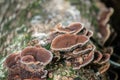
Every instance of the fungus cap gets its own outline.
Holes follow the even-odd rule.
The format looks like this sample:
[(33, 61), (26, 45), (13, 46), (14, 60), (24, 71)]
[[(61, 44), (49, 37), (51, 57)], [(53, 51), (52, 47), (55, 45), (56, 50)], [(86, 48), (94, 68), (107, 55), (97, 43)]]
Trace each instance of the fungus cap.
[(103, 56), (101, 52), (97, 51), (95, 51), (94, 54), (94, 61), (92, 62), (97, 63), (102, 59)]
[(19, 53), (14, 53), (10, 54), (6, 59), (5, 62), (5, 66), (9, 68), (10, 68), (15, 65), (16, 65), (17, 62), (16, 57), (19, 56)]
[(103, 64), (109, 61), (110, 59), (110, 54), (106, 53), (104, 54), (103, 55), (103, 56), (99, 62), (99, 64)]
[(104, 73), (105, 72), (109, 69), (110, 65), (110, 63), (108, 62), (104, 64), (98, 69), (98, 70), (100, 74)]
[(63, 51), (72, 50), (70, 49), (74, 48), (78, 46), (81, 46), (88, 42), (89, 38), (83, 35), (79, 35), (67, 34), (62, 34), (64, 35), (60, 35), (55, 38), (52, 42), (51, 45), (51, 49), (54, 50)]
[(111, 31), (110, 30), (110, 25), (108, 23), (109, 20), (114, 11), (114, 9), (112, 8), (108, 8), (110, 9), (105, 9), (102, 11), (100, 13), (98, 20), (99, 29), (102, 36), (102, 42), (103, 46), (106, 41), (110, 36)]
[(113, 8), (110, 8), (108, 9), (101, 10), (100, 14), (99, 12), (99, 16), (98, 21), (104, 25), (107, 24), (107, 23), (109, 20), (114, 11), (114, 9)]
[(39, 61), (45, 64), (44, 65), (48, 64), (51, 60), (52, 60), (53, 56), (51, 52), (41, 47), (40, 48), (38, 47), (28, 47), (26, 48), (21, 52), (21, 56), (23, 56), (21, 57), (29, 55), (33, 56), (36, 61)]
[(56, 28), (56, 31), (63, 33), (72, 33), (76, 34), (80, 32), (83, 28), (83, 25), (79, 22), (74, 22), (72, 23), (66, 27), (62, 26), (62, 24), (58, 24), (55, 28)]
[[(88, 53), (86, 58), (85, 56), (85, 59), (83, 55), (83, 61), (82, 64), (75, 66), (73, 66), (73, 69), (80, 69), (80, 68), (85, 66), (89, 64), (94, 58), (94, 52), (92, 50), (89, 54)], [(85, 54), (84, 53), (84, 55), (85, 55)]]
[(106, 24), (106, 25), (99, 24), (100, 29), (99, 29), (102, 36), (102, 44), (104, 44), (110, 36), (111, 32), (110, 28), (110, 24)]
[(81, 47), (76, 48), (78, 49), (73, 50), (73, 54), (78, 54), (82, 53), (83, 54), (88, 51), (93, 50), (94, 52), (95, 46), (91, 44), (86, 45)]

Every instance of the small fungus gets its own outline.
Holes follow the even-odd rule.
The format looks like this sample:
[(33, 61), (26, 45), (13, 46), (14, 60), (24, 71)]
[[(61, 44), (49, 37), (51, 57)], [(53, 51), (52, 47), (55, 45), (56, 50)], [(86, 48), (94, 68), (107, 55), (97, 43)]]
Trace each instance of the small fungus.
[(16, 67), (13, 67), (17, 64), (16, 57), (20, 54), (18, 53), (12, 53), (14, 54), (10, 54), (5, 61), (5, 65), (7, 68), (11, 68), (11, 69)]
[(106, 53), (107, 54), (103, 54), (103, 56), (99, 62), (99, 64), (103, 64), (109, 61), (110, 57), (110, 54)]
[(95, 51), (94, 54), (95, 58), (94, 56), (94, 61), (92, 62), (96, 63), (100, 63), (99, 62), (102, 58), (103, 56), (101, 52), (97, 51)]
[(82, 24), (78, 22), (73, 22), (75, 23), (72, 23), (66, 27), (64, 27), (60, 24), (59, 23), (56, 27), (56, 31), (63, 33), (72, 33), (76, 34), (80, 32), (83, 28), (83, 25)]
[(110, 65), (110, 63), (106, 63), (102, 65), (98, 70), (100, 74), (104, 73), (105, 72), (109, 69)]
[(87, 44), (89, 45), (85, 45), (81, 47), (76, 48), (78, 49), (73, 50), (73, 54), (78, 54), (88, 52), (86, 51), (94, 50), (95, 46), (91, 45), (93, 44)]
[(102, 36), (102, 44), (104, 44), (109, 37), (111, 33), (110, 29), (110, 25), (108, 24), (105, 25), (99, 24), (100, 28), (100, 32)]
[(82, 55), (82, 59), (83, 58), (82, 60), (81, 58), (82, 64), (79, 63), (78, 65), (78, 63), (73, 66), (73, 69), (80, 69), (80, 68), (85, 66), (89, 64), (94, 58), (94, 52), (92, 51), (88, 54), (86, 54)]
[(113, 8), (109, 8), (109, 9), (102, 10), (100, 13), (98, 21), (99, 29), (102, 36), (102, 43), (104, 44), (109, 37), (111, 33), (110, 29), (110, 25), (108, 23), (109, 20), (114, 11)]
[(113, 8), (109, 8), (109, 9), (100, 10), (102, 11), (100, 12), (98, 21), (104, 25), (106, 25), (108, 22), (110, 18), (114, 11)]

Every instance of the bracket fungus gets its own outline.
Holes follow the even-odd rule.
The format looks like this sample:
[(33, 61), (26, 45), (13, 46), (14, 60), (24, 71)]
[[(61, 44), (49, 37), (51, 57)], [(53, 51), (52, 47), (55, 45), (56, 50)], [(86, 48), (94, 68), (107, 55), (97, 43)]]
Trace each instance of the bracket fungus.
[(108, 8), (110, 9), (105, 9), (101, 10), (99, 16), (98, 21), (104, 25), (106, 25), (108, 22), (110, 18), (114, 11), (114, 9), (112, 8)]
[(103, 54), (103, 56), (99, 62), (99, 64), (103, 64), (109, 61), (110, 57), (110, 54), (106, 53), (107, 54)]
[(99, 51), (95, 51), (94, 55), (95, 55), (94, 61), (92, 62), (97, 63), (102, 59), (103, 56), (101, 52)]
[[(60, 56), (61, 54), (65, 60), (66, 66), (70, 66), (74, 69), (80, 69), (82, 67), (89, 65), (91, 63), (95, 64), (96, 65), (102, 66), (104, 64), (108, 63), (108, 62), (110, 58), (110, 54), (108, 54), (109, 52), (108, 53), (106, 52), (100, 53), (102, 52), (97, 51), (96, 47), (95, 46), (90, 40), (90, 39), (93, 35), (93, 32), (82, 26), (80, 30), (78, 30), (78, 32), (74, 34), (73, 30), (70, 31), (70, 27), (65, 28), (60, 24), (55, 27), (56, 32), (61, 33), (63, 34), (57, 35), (53, 38), (53, 39), (51, 43), (51, 49), (55, 55), (57, 51), (58, 53), (59, 51)], [(74, 29), (78, 29), (76, 28), (74, 28), (76, 24), (77, 25), (80, 23), (74, 23), (70, 24)], [(98, 69), (97, 67), (96, 69)], [(61, 53), (62, 52), (64, 53)]]
[(98, 68), (98, 72), (95, 74), (98, 75), (103, 74), (105, 72), (109, 69), (110, 65), (111, 64), (107, 62), (107, 63), (104, 64), (99, 67)]
[[(35, 80), (33, 79), (38, 80), (45, 80), (46, 76), (48, 71), (43, 69), (45, 68), (45, 66), (51, 62), (53, 57), (52, 53), (49, 51), (41, 47), (29, 47), (25, 48), (25, 49), (20, 52), (22, 53), (17, 54), (13, 54), (9, 55), (5, 61), (5, 66), (9, 67), (8, 68), (9, 73), (8, 78), (8, 80), (14, 80), (20, 78), (20, 80), (30, 79)], [(16, 77), (16, 75), (18, 76), (20, 77)], [(12, 67), (12, 71), (11, 69)], [(17, 67), (17, 71), (16, 69)], [(14, 67), (16, 68), (13, 68)], [(38, 78), (40, 79), (37, 79)]]
[(99, 51), (95, 51), (94, 55), (95, 53), (95, 57), (93, 63), (100, 64), (100, 65), (105, 63), (109, 61), (110, 60), (110, 56), (112, 56), (108, 53), (103, 53), (103, 54)]
[(112, 52), (108, 53), (104, 53), (104, 50), (102, 54), (100, 51), (95, 51), (95, 56), (93, 62), (93, 63), (98, 65), (98, 67), (94, 67), (99, 71), (95, 74), (98, 75), (99, 75), (103, 73), (109, 69), (110, 65), (109, 60), (111, 55), (109, 54)]
[(16, 67), (14, 67), (17, 63), (16, 59), (19, 55), (19, 53), (12, 53), (14, 54), (10, 54), (5, 61), (5, 63), (6, 67), (10, 69), (14, 69)]
[(51, 52), (43, 48), (35, 47), (29, 47), (25, 48), (21, 53), (22, 58), (23, 57), (27, 55), (29, 55), (33, 56), (35, 60), (40, 62), (44, 64), (45, 65), (49, 63), (52, 59), (52, 57), (53, 57)]
[(89, 45), (86, 45), (79, 47), (74, 50), (73, 49), (73, 54), (77, 54), (84, 53), (88, 51), (96, 49), (95, 48), (95, 46), (91, 44), (87, 44)]
[[(48, 79), (48, 73), (56, 71), (56, 70), (59, 71), (61, 67), (62, 66), (65, 65), (65, 69), (67, 66), (67, 69), (72, 68), (72, 70), (77, 71), (78, 71), (82, 68), (89, 66), (95, 73), (96, 75), (99, 75), (105, 72), (109, 67), (110, 66), (109, 61), (111, 55), (113, 51), (112, 48), (104, 49), (106, 50), (101, 50), (101, 52), (96, 49), (96, 47), (90, 38), (93, 36), (93, 32), (89, 30), (80, 23), (79, 22), (75, 22), (64, 28), (61, 24), (57, 25), (55, 28), (53, 32), (51, 32), (48, 38), (48, 43), (50, 43), (50, 50), (46, 50), (45, 48), (37, 46), (31, 46), (27, 47), (24, 49), (19, 53), (17, 53), (9, 55), (5, 61), (5, 65), (8, 69), (8, 80), (19, 80), (17, 79), (24, 80), (46, 80), (47, 77)], [(97, 69), (97, 73), (96, 74), (96, 69)], [(50, 69), (48, 68), (49, 66), (50, 68)], [(68, 73), (67, 71), (66, 75)], [(61, 76), (60, 74), (59, 78)], [(93, 66), (95, 67), (90, 67)], [(61, 72), (56, 72), (59, 73)], [(61, 66), (59, 66), (60, 64)], [(55, 75), (57, 75), (56, 73)], [(49, 64), (50, 63), (52, 64)]]
[(52, 42), (51, 45), (51, 49), (54, 50), (64, 51), (71, 50), (73, 48), (78, 47), (76, 46), (81, 46), (88, 42), (89, 39), (87, 39), (89, 38), (83, 35), (79, 35), (67, 34), (62, 34), (64, 35), (60, 35), (55, 38)]
[(75, 23), (72, 23), (69, 25), (65, 27), (61, 25), (63, 24), (59, 24), (55, 26), (56, 30), (57, 31), (61, 33), (72, 33), (76, 34), (80, 32), (83, 28), (83, 25), (82, 24), (78, 22), (73, 22)]
[(108, 23), (109, 20), (114, 11), (113, 8), (108, 8), (110, 9), (105, 9), (101, 11), (99, 15), (98, 22), (100, 33), (102, 36), (102, 43), (104, 44), (108, 38), (109, 38), (111, 33), (110, 26)]
[[(82, 55), (81, 59), (82, 57), (82, 60), (81, 64), (79, 63), (74, 63), (73, 65), (73, 69), (80, 69), (80, 68), (85, 66), (89, 64), (94, 58), (94, 52), (92, 50), (90, 53)], [(78, 62), (79, 60), (77, 61)], [(80, 60), (80, 61), (81, 61), (81, 60)]]

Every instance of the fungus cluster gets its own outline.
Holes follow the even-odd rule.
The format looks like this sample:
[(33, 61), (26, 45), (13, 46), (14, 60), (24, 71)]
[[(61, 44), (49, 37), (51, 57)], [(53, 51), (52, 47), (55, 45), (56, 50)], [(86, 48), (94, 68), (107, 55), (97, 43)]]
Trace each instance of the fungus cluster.
[[(74, 69), (81, 69), (81, 67), (84, 67), (91, 63), (92, 64), (96, 66), (98, 66), (93, 69), (98, 69), (97, 72), (98, 70), (97, 74), (100, 73), (102, 73), (106, 71), (109, 67), (109, 62), (108, 62), (110, 58), (110, 54), (108, 51), (108, 53), (103, 51), (101, 52), (96, 49), (94, 44), (91, 42), (90, 38), (92, 37), (93, 33), (92, 31), (85, 28), (81, 23), (77, 22), (73, 23), (67, 26), (66, 27), (61, 25), (62, 24), (58, 24), (55, 28), (54, 31), (50, 33), (50, 38), (48, 39), (51, 39), (51, 49), (56, 56), (56, 53), (58, 53), (62, 56), (60, 57), (63, 58), (65, 63), (66, 63), (66, 66), (69, 66), (73, 68)], [(57, 33), (57, 35), (54, 34)]]
[(19, 80), (17, 79), (22, 80), (45, 80), (46, 76), (48, 71), (43, 69), (46, 67), (45, 66), (49, 63), (51, 62), (53, 56), (51, 52), (41, 47), (28, 47), (24, 49), (19, 53), (14, 53), (8, 56), (5, 62), (5, 65), (8, 69), (8, 80)]
[[(107, 71), (110, 65), (109, 61), (111, 53), (112, 53), (112, 48), (107, 48), (104, 50), (98, 51), (95, 46), (91, 40), (92, 35), (93, 37), (93, 32), (84, 27), (81, 23), (77, 22), (75, 22), (67, 26), (64, 26), (60, 24), (57, 25), (51, 33), (50, 31), (49, 37), (46, 39), (49, 44), (50, 48), (50, 50), (46, 50), (46, 49), (40, 46), (36, 46), (32, 44), (31, 44), (32, 46), (31, 47), (29, 43), (29, 47), (27, 47), (20, 52), (9, 55), (5, 61), (5, 65), (8, 69), (8, 80), (47, 80), (45, 79), (49, 77), (49, 74), (47, 73), (52, 73), (60, 70), (61, 68), (59, 65), (65, 66), (65, 69), (67, 66), (67, 70), (68, 72), (65, 74), (70, 74), (69, 71), (69, 68), (71, 68), (76, 71), (78, 70), (78, 71), (85, 67), (87, 66), (91, 67), (91, 69), (95, 71), (95, 76), (99, 75)], [(56, 66), (56, 62), (59, 67), (57, 68), (53, 68)], [(34, 43), (36, 44), (39, 43), (39, 39), (38, 41)], [(46, 65), (50, 66), (46, 68)], [(70, 75), (69, 78), (71, 78)], [(56, 72), (59, 73), (61, 72)], [(55, 77), (56, 73), (54, 76)], [(78, 73), (80, 72), (76, 72)], [(77, 75), (76, 73), (75, 75)], [(52, 64), (49, 64), (50, 63)], [(50, 77), (51, 79), (51, 76)]]

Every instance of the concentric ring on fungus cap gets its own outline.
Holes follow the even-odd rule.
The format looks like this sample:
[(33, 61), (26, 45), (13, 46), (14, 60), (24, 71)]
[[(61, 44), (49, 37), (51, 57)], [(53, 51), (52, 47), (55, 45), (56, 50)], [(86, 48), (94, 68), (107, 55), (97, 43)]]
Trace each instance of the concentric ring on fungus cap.
[(58, 51), (56, 50), (61, 51), (68, 51), (72, 49), (73, 48), (78, 47), (76, 46), (81, 46), (88, 42), (89, 40), (89, 38), (83, 35), (79, 35), (67, 34), (62, 34), (64, 35), (60, 35), (53, 39), (52, 43), (51, 44), (51, 49), (54, 50)]
[(27, 56), (23, 56), (21, 59), (21, 61), (26, 62), (24, 63), (34, 62), (35, 62), (35, 61), (34, 57), (30, 55), (25, 55)]
[(88, 44), (85, 45), (81, 47), (79, 47), (74, 50), (73, 49), (73, 54), (78, 54), (82, 53), (82, 54), (88, 51), (93, 50), (94, 51), (95, 50), (95, 46), (92, 44), (90, 44), (86, 45)]
[(55, 26), (56, 31), (60, 32), (61, 33), (72, 33), (76, 34), (80, 32), (83, 28), (83, 24), (82, 24), (79, 22), (74, 22), (69, 25), (65, 27), (61, 25), (63, 24), (59, 24)]

